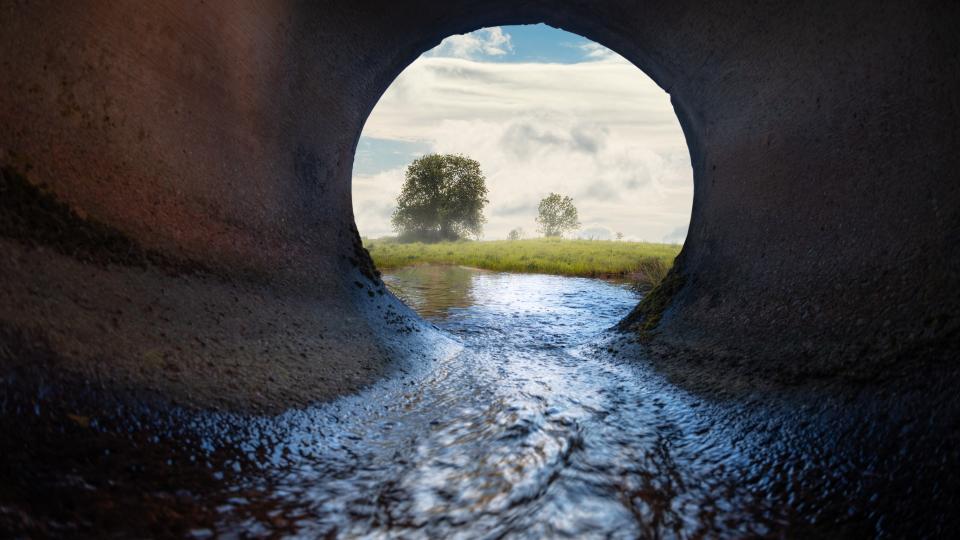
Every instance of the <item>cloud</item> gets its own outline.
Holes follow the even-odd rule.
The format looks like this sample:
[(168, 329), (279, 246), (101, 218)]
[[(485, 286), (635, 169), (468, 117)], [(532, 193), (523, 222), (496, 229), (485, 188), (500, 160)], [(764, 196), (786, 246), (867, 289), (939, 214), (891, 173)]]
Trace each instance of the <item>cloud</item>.
[(528, 122), (514, 122), (509, 125), (500, 138), (500, 145), (505, 152), (511, 153), (520, 159), (529, 159), (536, 150), (543, 150), (552, 146), (564, 145), (565, 140), (559, 136), (537, 129)]
[(364, 175), (354, 175), (352, 191), (354, 214), (359, 230), (363, 236), (378, 237), (393, 234), (390, 219), (395, 208), (396, 197), (399, 193), (404, 179), (404, 168), (400, 167), (374, 174)]
[[(692, 201), (692, 173), (685, 141), (667, 94), (629, 62), (615, 55), (600, 61), (589, 61), (573, 64), (483, 62), (429, 54), (412, 63), (386, 92), (366, 122), (363, 137), (417, 143), (417, 152), (463, 153), (479, 161), (487, 178), (490, 204), (486, 210), (485, 237), (502, 238), (515, 226), (534, 232), (538, 200), (553, 191), (573, 196), (583, 223), (623, 232), (628, 238), (660, 240), (688, 223)], [(390, 233), (389, 215), (403, 180), (403, 168), (389, 161), (390, 169), (376, 174), (355, 174), (353, 197), (358, 226), (364, 235), (377, 236)], [(367, 164), (363, 172), (378, 170)]]
[(589, 60), (599, 61), (612, 60), (617, 60), (619, 56), (608, 48), (594, 42), (590, 42), (580, 45), (579, 47), (584, 53), (585, 58)]
[(649, 177), (644, 175), (640, 171), (639, 173), (634, 174), (627, 178), (623, 182), (623, 187), (628, 190), (635, 190), (641, 188), (649, 182)]
[(681, 244), (685, 241), (688, 231), (688, 225), (684, 225), (678, 227), (665, 236), (664, 235), (663, 241), (664, 243), (677, 244)]
[(571, 131), (572, 147), (573, 149), (592, 154), (597, 153), (602, 147), (608, 132), (605, 128), (594, 126), (586, 126), (580, 125), (574, 127)]
[(566, 129), (551, 129), (559, 126), (547, 124), (545, 128), (540, 128), (533, 126), (534, 120), (521, 120), (509, 123), (509, 127), (504, 133), (500, 140), (500, 144), (505, 152), (509, 152), (522, 159), (530, 158), (533, 154), (554, 148), (559, 148), (571, 151), (595, 154), (602, 148), (607, 133), (605, 129), (592, 126), (574, 125)]
[(586, 189), (582, 193), (582, 198), (586, 200), (609, 201), (617, 199), (620, 195), (620, 191), (614, 188), (606, 182), (602, 181), (599, 181), (588, 184)]
[(464, 59), (476, 59), (486, 56), (501, 56), (511, 53), (513, 49), (511, 36), (503, 31), (500, 27), (492, 27), (465, 34), (451, 36), (443, 40), (437, 47), (427, 52), (424, 56), (457, 58)]
[(481, 119), (502, 122), (527, 116), (541, 133), (556, 120), (575, 119), (570, 125), (593, 126), (643, 143), (647, 149), (667, 152), (685, 149), (682, 133), (667, 94), (634, 66), (622, 59), (609, 62), (587, 62), (575, 64), (478, 62), (454, 58), (422, 57), (410, 65), (387, 90), (367, 121), (363, 134), (372, 137), (413, 141), (428, 138), (422, 135), (444, 120)]
[(493, 216), (504, 217), (527, 216), (537, 214), (538, 202), (536, 202), (522, 202), (514, 204), (501, 204), (494, 206), (492, 212), (488, 212)]

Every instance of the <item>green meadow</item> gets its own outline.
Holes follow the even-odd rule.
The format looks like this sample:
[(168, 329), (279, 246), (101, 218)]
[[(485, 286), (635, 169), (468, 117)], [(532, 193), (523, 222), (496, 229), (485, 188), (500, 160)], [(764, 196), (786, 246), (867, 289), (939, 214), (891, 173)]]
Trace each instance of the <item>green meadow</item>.
[(680, 250), (681, 245), (620, 241), (576, 240), (545, 238), (517, 240), (444, 242), (436, 243), (400, 243), (392, 238), (371, 239), (365, 238), (363, 242), (378, 268), (386, 270), (412, 265), (429, 263), (459, 265), (499, 271), (534, 273), (607, 278), (618, 277), (631, 279), (645, 286), (654, 286), (660, 282)]

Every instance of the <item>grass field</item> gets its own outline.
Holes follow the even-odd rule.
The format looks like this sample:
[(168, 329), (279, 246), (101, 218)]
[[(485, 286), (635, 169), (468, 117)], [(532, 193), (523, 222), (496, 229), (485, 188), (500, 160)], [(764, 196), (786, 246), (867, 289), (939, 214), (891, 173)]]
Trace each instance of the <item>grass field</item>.
[(364, 245), (369, 251), (378, 268), (387, 269), (422, 263), (453, 264), (499, 271), (521, 272), (593, 277), (627, 277), (643, 285), (653, 286), (660, 282), (680, 249), (679, 245), (616, 241), (542, 239), (450, 242), (430, 244), (418, 243), (397, 243), (393, 238), (375, 239), (364, 238)]

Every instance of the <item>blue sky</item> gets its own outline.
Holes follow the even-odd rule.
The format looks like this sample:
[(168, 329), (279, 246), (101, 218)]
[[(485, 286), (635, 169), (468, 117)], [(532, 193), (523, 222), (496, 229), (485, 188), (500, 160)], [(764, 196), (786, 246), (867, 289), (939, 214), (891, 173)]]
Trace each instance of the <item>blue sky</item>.
[(501, 55), (485, 55), (484, 61), (493, 62), (512, 62), (516, 63), (531, 62), (560, 63), (568, 64), (581, 62), (589, 59), (587, 49), (594, 47), (595, 43), (581, 36), (563, 31), (543, 24), (532, 25), (512, 26), (499, 27), (504, 34), (510, 36), (510, 47)]
[(393, 83), (371, 114), (358, 145), (354, 168), (354, 209), (361, 234), (374, 237), (391, 234), (389, 220), (407, 163), (428, 152), (462, 153), (479, 160), (487, 177), (491, 203), (486, 210), (485, 239), (503, 238), (511, 228), (522, 227), (529, 236), (536, 236), (535, 218), (537, 201), (551, 191), (572, 195), (580, 211), (583, 236), (603, 238), (622, 231), (627, 238), (657, 241), (683, 241), (692, 199), (692, 174), (686, 147), (667, 94), (636, 68), (611, 51), (584, 38), (543, 25), (493, 27), (447, 38), (408, 67)]

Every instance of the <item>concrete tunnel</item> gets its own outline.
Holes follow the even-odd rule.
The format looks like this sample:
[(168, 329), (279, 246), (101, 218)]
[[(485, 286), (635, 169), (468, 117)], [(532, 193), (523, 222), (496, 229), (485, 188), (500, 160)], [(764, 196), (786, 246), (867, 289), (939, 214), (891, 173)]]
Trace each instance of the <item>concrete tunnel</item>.
[(444, 346), (445, 339), (386, 291), (361, 243), (351, 214), (351, 169), (357, 140), (369, 112), (394, 78), (414, 59), (449, 35), (494, 25), (543, 22), (590, 38), (629, 59), (670, 94), (690, 149), (696, 187), (689, 235), (671, 276), (621, 324), (620, 332), (637, 337), (658, 368), (692, 387), (740, 388), (812, 380), (844, 385), (851, 381), (913, 381), (927, 389), (955, 376), (960, 324), (960, 40), (957, 4), (933, 2), (772, 2), (578, 1), (316, 2), (211, 2), (184, 7), (173, 1), (145, 3), (18, 1), (0, 1), (0, 245), (0, 368), (8, 397), (36, 386), (65, 401), (90, 390), (116, 399), (157, 400), (193, 407), (272, 413), (349, 393), (401, 366), (418, 364)]
[(416, 359), (436, 337), (382, 289), (353, 224), (350, 190), (352, 156), (365, 119), (390, 82), (416, 57), (448, 35), (492, 25), (542, 22), (583, 35), (615, 50), (643, 70), (670, 94), (690, 148), (696, 190), (689, 235), (667, 289), (625, 322), (677, 370), (689, 361), (771, 376), (878, 377), (905, 364), (916, 370), (956, 359), (960, 300), (958, 145), (957, 6), (928, 2), (729, 5), (682, 2), (452, 2), (445, 3), (245, 2), (178, 8), (175, 2), (142, 4), (2, 2), (0, 140), (3, 174), (1, 319), (4, 369), (69, 385), (82, 381), (200, 406), (276, 410), (344, 393), (386, 372), (397, 358)]

